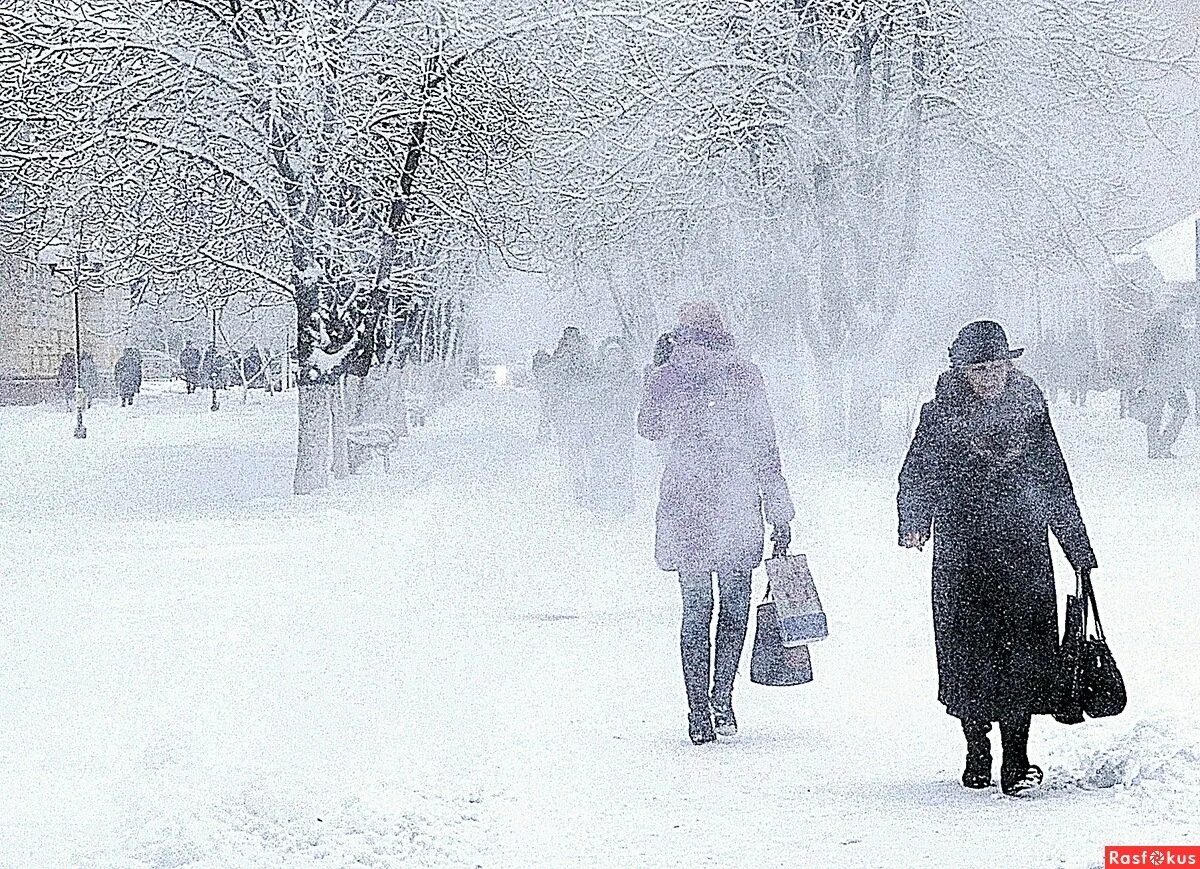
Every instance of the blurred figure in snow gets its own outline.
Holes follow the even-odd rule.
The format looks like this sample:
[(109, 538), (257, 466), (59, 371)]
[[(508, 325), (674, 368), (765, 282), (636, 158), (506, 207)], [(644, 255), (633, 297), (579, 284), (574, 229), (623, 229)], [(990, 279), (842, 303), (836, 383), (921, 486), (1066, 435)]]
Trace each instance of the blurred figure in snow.
[(187, 394), (193, 394), (200, 381), (199, 371), (201, 360), (200, 353), (193, 345), (191, 341), (187, 340), (183, 349), (180, 354), (180, 363), (183, 370)]
[(611, 336), (599, 346), (595, 400), (596, 445), (598, 450), (595, 488), (591, 494), (595, 506), (619, 512), (628, 510), (633, 496), (633, 459), (637, 452), (636, 419), (642, 386), (642, 379), (634, 363), (632, 354), (623, 339)]
[(263, 360), (257, 346), (251, 346), (242, 359), (243, 371), (246, 385), (250, 387), (262, 386), (263, 370)]
[(538, 430), (536, 440), (541, 443), (549, 439), (552, 429), (552, 424), (550, 406), (550, 376), (549, 367), (552, 359), (551, 354), (543, 350), (539, 350), (534, 354), (531, 365), (532, 384), (538, 396), (539, 414)]
[(550, 414), (557, 437), (562, 467), (568, 476), (573, 494), (579, 503), (590, 504), (596, 484), (597, 460), (596, 427), (594, 423), (594, 396), (597, 378), (596, 364), (588, 341), (577, 327), (570, 326), (565, 329), (547, 367)]
[(1041, 337), (1037, 344), (1034, 366), (1029, 369), (1033, 371), (1044, 392), (1047, 402), (1051, 404), (1057, 402), (1059, 389), (1062, 383), (1062, 346), (1055, 331), (1047, 330)]
[[(1147, 426), (1147, 452), (1150, 459), (1175, 459), (1171, 450), (1190, 412), (1186, 389), (1189, 365), (1187, 357), (1188, 341), (1177, 310), (1173, 308), (1158, 314), (1141, 337), (1141, 388), (1134, 402), (1134, 415)], [(1170, 411), (1169, 421), (1163, 424), (1166, 410)]]
[(132, 348), (126, 347), (118, 359), (114, 369), (114, 378), (117, 391), (121, 401), (121, 407), (131, 406), (140, 388), (142, 380), (142, 369), (141, 360)]
[(77, 372), (75, 356), (74, 352), (68, 352), (63, 355), (58, 371), (57, 384), (68, 406), (74, 406), (74, 393), (76, 386)]
[(1098, 363), (1095, 346), (1085, 324), (1081, 321), (1077, 323), (1064, 339), (1060, 348), (1061, 357), (1059, 365), (1061, 379), (1067, 389), (1072, 403), (1078, 406), (1085, 406)]
[(989, 787), (992, 777), (991, 726), (999, 721), (1003, 751), (1000, 786), (1007, 795), (1040, 785), (1043, 771), (1029, 762), (1027, 747), (1031, 715), (1052, 713), (1051, 696), (1059, 642), (1056, 592), (1047, 529), (1052, 530), (1077, 573), (1090, 573), (1097, 565), (1043, 394), (1032, 379), (1012, 367), (1021, 350), (1011, 350), (1001, 325), (981, 320), (963, 328), (949, 349), (951, 368), (938, 378), (934, 399), (922, 408), (920, 422), (899, 476), (898, 534), (901, 547), (921, 549), (933, 535), (933, 611), (939, 679), (939, 698), (950, 715), (960, 719), (968, 748), (962, 784), (972, 789)]
[(80, 358), (80, 385), (83, 390), (85, 398), (85, 409), (90, 408), (99, 391), (99, 377), (94, 358), (90, 352), (83, 352)]
[(216, 388), (217, 384), (216, 382), (217, 372), (216, 368), (217, 360), (215, 345), (210, 343), (206, 348), (200, 367), (200, 383), (205, 388)]
[[(733, 686), (746, 635), (750, 608), (751, 572), (763, 561), (763, 518), (772, 526), (777, 554), (787, 552), (794, 509), (782, 472), (773, 421), (760, 371), (738, 355), (718, 309), (710, 302), (692, 302), (681, 309), (669, 359), (653, 370), (646, 384), (637, 421), (642, 437), (668, 444), (657, 513), (655, 555), (659, 568), (678, 573), (682, 597), (681, 654), (685, 689), (689, 707), (689, 737), (697, 746), (738, 730), (732, 704)], [(714, 572), (719, 586), (720, 604), (714, 653), (710, 646)]]

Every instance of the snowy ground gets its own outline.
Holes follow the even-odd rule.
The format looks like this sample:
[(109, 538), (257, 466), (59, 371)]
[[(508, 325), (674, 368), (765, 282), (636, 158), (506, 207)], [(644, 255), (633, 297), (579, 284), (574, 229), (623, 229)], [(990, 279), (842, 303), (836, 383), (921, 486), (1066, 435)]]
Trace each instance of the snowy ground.
[(647, 494), (625, 519), (597, 517), (569, 506), (549, 451), (532, 443), (532, 404), (523, 393), (481, 393), (438, 413), (386, 475), (374, 466), (327, 496), (289, 497), (294, 398), (230, 400), (214, 415), (203, 397), (151, 392), (131, 411), (103, 405), (89, 415), (89, 439), (75, 442), (67, 413), (56, 408), (0, 409), (3, 512), (0, 516), (0, 867), (544, 866), (1099, 867), (1105, 843), (1195, 843), (1200, 829), (1200, 686), (1197, 647), (1200, 439), (1189, 425), (1174, 464), (1148, 462), (1136, 423), (1116, 421), (1112, 403), (1055, 412), (1102, 568), (1095, 577), (1107, 630), (1130, 687), (1131, 707), (1118, 719), (1072, 727), (1036, 721), (1030, 753), (1047, 768), (1048, 787), (1025, 801), (960, 788), (961, 738), (937, 703), (926, 555), (907, 554), (894, 546), (893, 481), (899, 455), (882, 456), (877, 468), (823, 467), (794, 452), (784, 459), (800, 508), (795, 548), (809, 552), (834, 635), (813, 650), (816, 682), (796, 689), (766, 689), (739, 680), (740, 740), (696, 749), (687, 742), (678, 655), (676, 583), (652, 566), (652, 498)]

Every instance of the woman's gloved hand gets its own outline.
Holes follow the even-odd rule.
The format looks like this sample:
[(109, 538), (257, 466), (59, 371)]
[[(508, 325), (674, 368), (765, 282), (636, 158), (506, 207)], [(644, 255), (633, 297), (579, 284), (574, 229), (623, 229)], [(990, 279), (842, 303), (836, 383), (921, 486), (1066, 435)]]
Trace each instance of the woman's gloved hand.
[(661, 335), (658, 339), (655, 346), (653, 356), (653, 365), (656, 367), (664, 365), (669, 362), (675, 343), (674, 335), (669, 332)]
[(772, 557), (779, 557), (787, 554), (791, 539), (791, 533), (789, 523), (784, 523), (774, 524), (771, 539), (774, 545), (773, 550)]

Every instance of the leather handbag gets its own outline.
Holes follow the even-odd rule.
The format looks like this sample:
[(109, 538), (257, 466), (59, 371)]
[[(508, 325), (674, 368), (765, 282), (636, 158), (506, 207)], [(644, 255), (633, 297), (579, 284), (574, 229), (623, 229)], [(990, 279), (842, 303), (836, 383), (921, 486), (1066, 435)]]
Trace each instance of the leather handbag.
[(1125, 709), (1127, 702), (1127, 693), (1123, 677), (1105, 638), (1099, 615), (1093, 586), (1089, 576), (1083, 576), (1082, 581), (1084, 590), (1095, 624), (1095, 637), (1085, 640), (1080, 680), (1081, 686), (1081, 700), (1084, 713), (1093, 718), (1116, 716)]
[[(1099, 617), (1094, 590), (1089, 575), (1078, 571), (1076, 593), (1068, 596), (1063, 640), (1060, 646), (1057, 670), (1051, 693), (1052, 716), (1062, 724), (1080, 724), (1086, 716), (1094, 718), (1118, 715), (1126, 707), (1127, 695), (1123, 678), (1107, 643)], [(1095, 636), (1089, 636), (1088, 624), (1089, 614), (1094, 618)]]

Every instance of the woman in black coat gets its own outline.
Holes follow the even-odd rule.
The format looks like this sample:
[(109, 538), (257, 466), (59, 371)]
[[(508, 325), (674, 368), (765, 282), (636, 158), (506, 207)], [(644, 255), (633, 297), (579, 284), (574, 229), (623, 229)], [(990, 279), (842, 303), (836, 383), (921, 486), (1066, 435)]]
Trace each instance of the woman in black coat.
[(939, 377), (934, 400), (923, 407), (919, 425), (901, 472), (898, 500), (900, 546), (921, 549), (933, 533), (933, 607), (939, 678), (939, 698), (949, 714), (960, 719), (967, 742), (967, 761), (962, 780), (966, 787), (983, 788), (991, 783), (992, 760), (989, 736), (992, 722), (999, 722), (1003, 749), (1000, 786), (1011, 795), (1041, 783), (1042, 771), (1028, 761), (1027, 744), (1031, 715), (1052, 712), (1048, 705), (1058, 648), (1057, 604), (1047, 529), (1052, 530), (1075, 570), (1090, 573), (1096, 562), (1042, 392), (1030, 378), (1013, 368), (1012, 360), (1024, 351), (1009, 349), (1006, 334), (997, 323), (982, 321), (965, 326), (950, 348), (951, 369)]

